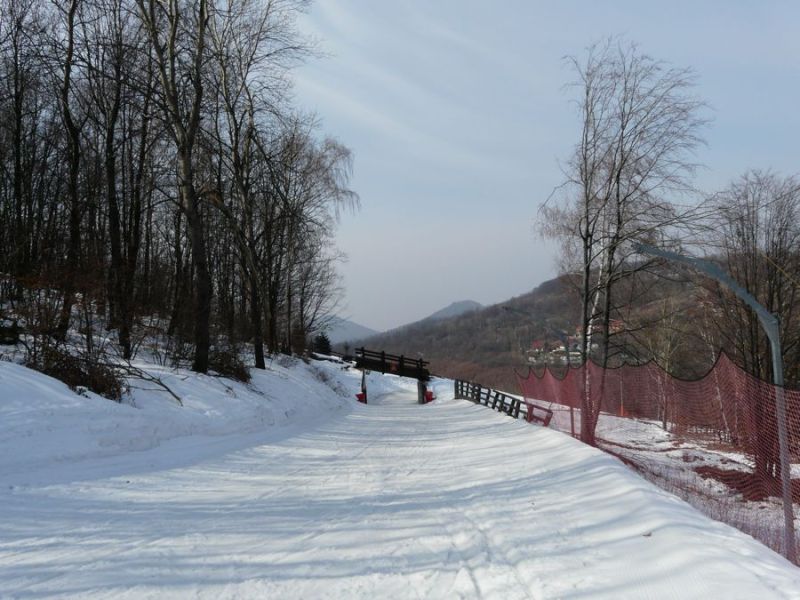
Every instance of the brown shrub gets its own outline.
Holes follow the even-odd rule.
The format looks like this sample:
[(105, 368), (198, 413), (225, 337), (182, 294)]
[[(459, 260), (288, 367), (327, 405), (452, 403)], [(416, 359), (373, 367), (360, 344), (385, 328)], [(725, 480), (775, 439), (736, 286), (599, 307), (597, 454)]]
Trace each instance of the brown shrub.
[(238, 352), (234, 349), (221, 349), (217, 348), (212, 351), (209, 357), (209, 369), (220, 375), (240, 382), (247, 383), (251, 380), (250, 370), (241, 359)]
[(49, 345), (34, 354), (30, 354), (25, 362), (27, 366), (59, 380), (63, 382), (76, 392), (84, 388), (106, 398), (119, 402), (126, 388), (124, 381), (114, 369), (100, 362), (99, 357), (86, 357), (76, 356), (57, 346)]

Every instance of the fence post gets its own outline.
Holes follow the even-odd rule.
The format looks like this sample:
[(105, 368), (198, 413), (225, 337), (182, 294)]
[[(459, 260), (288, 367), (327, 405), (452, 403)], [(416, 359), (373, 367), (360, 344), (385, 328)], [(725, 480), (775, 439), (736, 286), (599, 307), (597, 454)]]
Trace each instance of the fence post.
[(361, 391), (363, 395), (363, 403), (366, 404), (368, 403), (367, 388), (366, 371), (365, 369), (362, 373), (361, 387)]

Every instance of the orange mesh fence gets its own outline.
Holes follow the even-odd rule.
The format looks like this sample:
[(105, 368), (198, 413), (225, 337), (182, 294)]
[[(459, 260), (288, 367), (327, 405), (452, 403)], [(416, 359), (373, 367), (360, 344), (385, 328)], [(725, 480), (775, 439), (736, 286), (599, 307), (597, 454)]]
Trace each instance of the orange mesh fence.
[(783, 530), (776, 393), (784, 393), (790, 458), (793, 465), (793, 498), (797, 512), (800, 495), (800, 391), (782, 389), (749, 375), (722, 353), (713, 369), (702, 379), (691, 381), (676, 379), (654, 364), (605, 369), (593, 363), (568, 369), (562, 378), (546, 368), (540, 376), (531, 371), (524, 377), (518, 374), (519, 385), (526, 399), (550, 408), (556, 413), (552, 426), (594, 443), (633, 466), (654, 482), (676, 493), (711, 516), (735, 525), (779, 551), (783, 550)]

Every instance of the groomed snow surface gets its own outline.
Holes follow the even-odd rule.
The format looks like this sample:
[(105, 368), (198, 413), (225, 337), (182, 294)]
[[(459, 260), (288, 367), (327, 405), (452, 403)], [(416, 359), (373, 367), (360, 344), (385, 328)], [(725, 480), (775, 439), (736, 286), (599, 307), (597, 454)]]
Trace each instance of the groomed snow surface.
[(735, 599), (800, 598), (800, 570), (741, 532), (708, 519), (678, 499), (644, 481), (617, 460), (557, 432), (524, 423), (453, 397), (450, 381), (435, 381), (436, 402), (423, 406), (416, 404), (416, 382), (371, 374), (367, 407), (354, 402), (361, 376), (334, 363), (295, 363), (256, 373), (251, 385), (146, 366), (182, 398), (185, 407), (151, 385), (140, 382), (126, 405), (78, 395), (52, 379), (10, 363), (0, 363), (0, 597), (5, 598), (498, 598), (718, 598)]

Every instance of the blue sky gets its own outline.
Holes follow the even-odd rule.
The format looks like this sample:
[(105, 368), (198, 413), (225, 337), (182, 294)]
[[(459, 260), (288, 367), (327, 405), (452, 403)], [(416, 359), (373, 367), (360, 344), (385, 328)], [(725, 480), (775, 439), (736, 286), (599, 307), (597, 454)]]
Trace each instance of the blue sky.
[(361, 195), (362, 211), (344, 216), (336, 239), (350, 259), (340, 269), (347, 294), (341, 315), (380, 330), (421, 318), (456, 300), (471, 299), (488, 305), (525, 292), (557, 273), (555, 247), (534, 233), (538, 206), (562, 180), (560, 161), (565, 161), (580, 131), (564, 55), (582, 55), (589, 44), (614, 34), (639, 43), (644, 52), (679, 67), (693, 67), (697, 76), (697, 94), (712, 106), (713, 122), (705, 134), (709, 144), (698, 157), (707, 166), (697, 179), (701, 188), (712, 192), (750, 168), (770, 168), (782, 174), (797, 173), (800, 130), (800, 3), (787, 1), (555, 1), (318, 0), (300, 22), (302, 30), (316, 38), (325, 56), (314, 58), (295, 72), (298, 104), (317, 113), (325, 130), (355, 151), (355, 169), (352, 186)]

